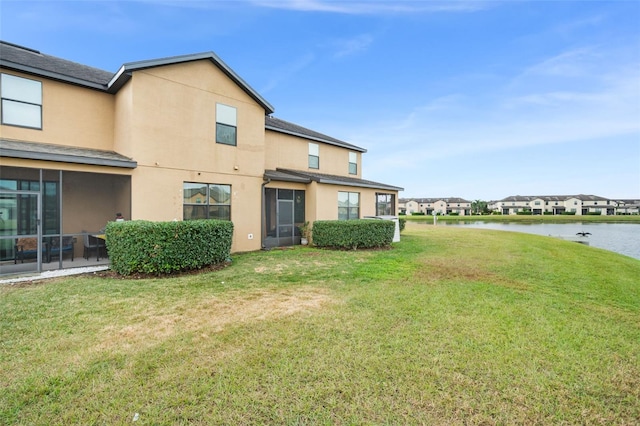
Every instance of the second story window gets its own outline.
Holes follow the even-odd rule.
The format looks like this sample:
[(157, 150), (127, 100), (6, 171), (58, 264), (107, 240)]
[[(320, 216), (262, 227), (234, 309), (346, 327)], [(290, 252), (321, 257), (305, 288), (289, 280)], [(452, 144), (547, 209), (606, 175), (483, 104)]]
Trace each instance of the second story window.
[(216, 142), (218, 143), (235, 146), (237, 145), (237, 113), (236, 108), (221, 104), (216, 104)]
[(354, 152), (349, 152), (349, 174), (353, 174), (356, 175), (357, 173), (357, 154)]
[(314, 169), (319, 169), (319, 145), (314, 143), (309, 143), (309, 144), (308, 167)]
[(5, 74), (1, 74), (0, 82), (2, 117), (2, 124), (26, 127), (38, 129), (42, 129), (42, 82)]

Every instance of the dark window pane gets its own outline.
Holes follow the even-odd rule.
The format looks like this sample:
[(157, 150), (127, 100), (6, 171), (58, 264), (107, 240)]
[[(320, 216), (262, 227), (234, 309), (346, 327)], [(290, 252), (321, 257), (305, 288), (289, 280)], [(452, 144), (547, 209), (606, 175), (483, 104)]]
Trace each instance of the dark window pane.
[(216, 142), (223, 144), (231, 145), (236, 146), (236, 127), (220, 123), (216, 123)]
[(230, 213), (230, 206), (226, 205), (220, 205), (216, 206), (209, 206), (209, 219), (227, 220), (231, 220)]
[(206, 206), (202, 205), (184, 205), (183, 210), (183, 216), (184, 220), (207, 219), (207, 213)]
[(279, 189), (278, 192), (278, 199), (283, 200), (293, 200), (294, 198), (294, 192), (293, 190), (283, 189)]

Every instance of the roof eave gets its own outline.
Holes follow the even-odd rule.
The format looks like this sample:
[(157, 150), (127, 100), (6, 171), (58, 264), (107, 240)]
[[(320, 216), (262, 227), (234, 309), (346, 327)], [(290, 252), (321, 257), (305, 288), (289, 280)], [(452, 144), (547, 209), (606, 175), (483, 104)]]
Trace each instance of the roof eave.
[(126, 168), (137, 168), (137, 162), (132, 160), (131, 161), (121, 160), (95, 158), (82, 156), (77, 156), (65, 154), (47, 153), (37, 152), (0, 147), (0, 157), (50, 161), (69, 163), (93, 165)]

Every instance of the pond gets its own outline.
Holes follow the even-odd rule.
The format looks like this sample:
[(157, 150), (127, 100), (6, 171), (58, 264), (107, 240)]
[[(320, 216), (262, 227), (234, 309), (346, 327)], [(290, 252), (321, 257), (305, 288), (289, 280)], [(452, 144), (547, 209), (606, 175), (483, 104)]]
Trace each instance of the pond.
[(457, 226), (518, 232), (557, 237), (576, 237), (577, 232), (587, 232), (591, 234), (586, 238), (590, 246), (601, 248), (635, 258), (640, 260), (640, 224), (634, 223), (585, 223), (581, 222), (569, 223), (534, 223), (530, 224), (519, 222), (494, 222), (472, 221), (449, 222), (441, 221), (436, 226)]

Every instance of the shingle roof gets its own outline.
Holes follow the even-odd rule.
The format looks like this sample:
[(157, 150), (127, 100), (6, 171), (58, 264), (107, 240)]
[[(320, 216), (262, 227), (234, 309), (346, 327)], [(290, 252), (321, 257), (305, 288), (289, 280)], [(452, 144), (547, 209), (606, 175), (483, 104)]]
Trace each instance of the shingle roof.
[[(301, 171), (295, 170), (277, 168), (275, 171), (269, 170), (265, 172), (265, 178), (269, 178), (274, 180), (289, 181), (309, 182), (313, 181), (324, 184), (329, 184), (368, 188), (389, 190), (396, 191), (400, 191), (404, 190), (403, 188), (372, 181), (356, 178), (334, 175)], [(290, 179), (299, 179), (297, 180), (288, 180)]]
[(0, 66), (32, 74), (48, 77), (54, 79), (85, 86), (101, 90), (106, 90), (109, 80), (113, 77), (113, 73), (41, 53), (39, 51), (27, 48), (2, 41), (0, 41)]
[(364, 153), (366, 149), (345, 142), (323, 134), (303, 127), (287, 121), (270, 116), (265, 116), (265, 129), (300, 137), (307, 139), (341, 147)]
[(471, 201), (457, 197), (448, 197), (444, 198), (404, 198), (399, 201), (405, 203), (411, 201), (416, 202), (420, 204), (429, 203), (435, 203), (439, 201), (443, 201), (449, 204), (452, 203), (471, 203)]
[(0, 66), (11, 69), (63, 81), (113, 93), (117, 92), (130, 78), (132, 72), (149, 68), (200, 60), (210, 60), (250, 96), (264, 108), (267, 114), (273, 113), (273, 107), (216, 55), (212, 52), (208, 52), (127, 63), (120, 68), (117, 73), (113, 73), (41, 53), (39, 51), (9, 43), (0, 40)]
[(510, 196), (498, 201), (504, 202), (527, 201), (532, 201), (538, 199), (546, 201), (564, 201), (573, 198), (578, 199), (582, 201), (608, 201), (609, 199), (600, 196), (592, 195), (579, 194), (577, 195), (564, 195), (550, 196), (546, 195), (536, 196), (519, 196), (521, 195)]
[(71, 163), (96, 165), (116, 167), (131, 168), (137, 167), (137, 162), (129, 158), (115, 152), (95, 149), (81, 148), (33, 142), (26, 142), (0, 139), (0, 157), (30, 159)]

